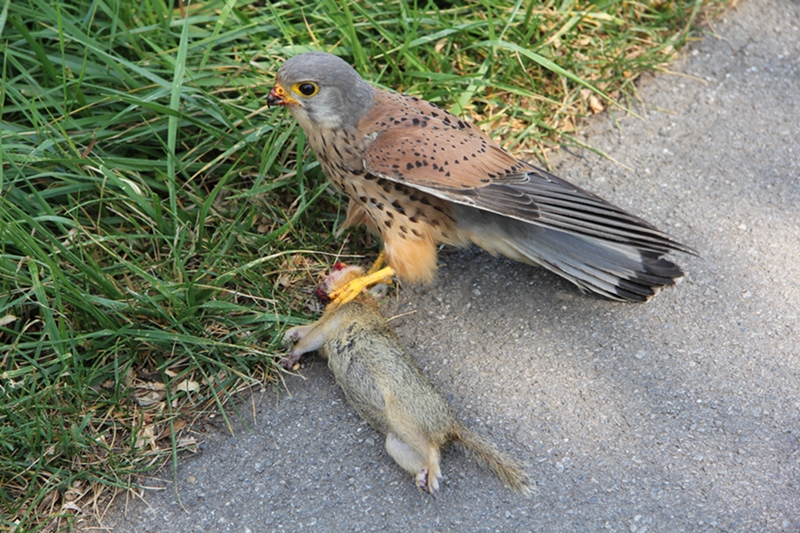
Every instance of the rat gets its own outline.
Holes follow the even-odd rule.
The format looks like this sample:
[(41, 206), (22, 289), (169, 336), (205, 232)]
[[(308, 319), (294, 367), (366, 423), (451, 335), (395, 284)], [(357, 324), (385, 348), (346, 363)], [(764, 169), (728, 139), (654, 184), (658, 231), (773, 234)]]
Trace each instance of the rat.
[[(385, 449), (398, 465), (413, 475), (418, 488), (435, 497), (442, 476), (440, 468), (440, 449), (450, 442), (461, 442), (479, 462), (495, 473), (511, 489), (528, 497), (533, 491), (533, 484), (521, 463), (501, 452), (490, 442), (466, 427), (457, 417), (448, 402), (435, 386), (422, 372), (414, 360), (401, 346), (397, 336), (380, 312), (377, 301), (365, 290), (355, 300), (338, 305), (335, 301), (329, 304), (320, 320), (311, 324), (295, 327), (287, 331), (283, 342), (292, 349), (279, 363), (286, 368), (292, 368), (306, 352), (317, 351), (326, 359), (336, 381), (355, 410), (378, 431), (386, 436)], [(325, 301), (326, 295), (353, 279), (363, 275), (363, 268), (336, 263), (332, 272), (317, 289), (317, 296)]]

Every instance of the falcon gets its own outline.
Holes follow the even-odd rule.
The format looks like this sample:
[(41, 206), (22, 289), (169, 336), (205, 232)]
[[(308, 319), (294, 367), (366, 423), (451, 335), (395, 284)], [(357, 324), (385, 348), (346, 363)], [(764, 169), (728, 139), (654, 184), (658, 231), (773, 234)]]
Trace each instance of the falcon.
[(684, 274), (679, 266), (663, 256), (672, 251), (695, 253), (649, 223), (592, 194), (508, 153), (474, 125), (420, 98), (384, 91), (370, 85), (344, 60), (328, 53), (310, 52), (287, 59), (278, 71), (275, 85), (268, 95), (268, 106), (285, 106), (299, 124), (330, 182), (350, 199), (344, 227), (363, 224), (381, 237), (387, 268), (376, 275), (383, 277), (394, 275), (409, 282), (430, 282), (436, 273), (438, 245), (468, 246), (472, 242), (490, 253), (548, 269), (583, 289), (617, 301), (645, 302), (666, 286), (673, 286)]

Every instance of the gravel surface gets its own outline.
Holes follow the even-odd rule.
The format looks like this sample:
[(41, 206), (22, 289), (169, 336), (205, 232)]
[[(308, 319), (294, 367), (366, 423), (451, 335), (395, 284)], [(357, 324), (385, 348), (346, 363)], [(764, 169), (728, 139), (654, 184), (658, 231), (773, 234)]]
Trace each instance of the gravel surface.
[(660, 74), (642, 81), (640, 119), (613, 112), (593, 118), (582, 140), (604, 151), (631, 170), (588, 152), (564, 154), (556, 173), (644, 217), (700, 252), (700, 257), (676, 257), (689, 273), (684, 282), (644, 305), (613, 303), (583, 294), (548, 272), (489, 256), (477, 250), (444, 252), (438, 282), (427, 288), (405, 287), (385, 306), (403, 343), (450, 400), (465, 423), (529, 465), (539, 493), (527, 501), (513, 494), (457, 447), (443, 455), (443, 488), (436, 501), (416, 490), (411, 479), (385, 454), (381, 437), (355, 415), (320, 359), (306, 359), (298, 376), (286, 376), (287, 392), (262, 391), (241, 408), (247, 423), (231, 435), (211, 435), (199, 456), (182, 461), (178, 473), (182, 510), (169, 480), (147, 480), (167, 490), (146, 492), (146, 502), (120, 499), (102, 523), (115, 532), (408, 531), (623, 531), (627, 532), (800, 531), (800, 154), (800, 3), (790, 0), (747, 0), (715, 24), (715, 34), (694, 45), (673, 69), (680, 74)]

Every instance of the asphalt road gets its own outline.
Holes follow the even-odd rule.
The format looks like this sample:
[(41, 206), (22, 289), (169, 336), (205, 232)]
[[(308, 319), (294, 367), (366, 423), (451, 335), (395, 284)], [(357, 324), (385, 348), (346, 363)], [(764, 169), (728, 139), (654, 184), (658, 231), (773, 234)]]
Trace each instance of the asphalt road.
[(384, 452), (381, 438), (352, 412), (320, 359), (305, 362), (300, 377), (287, 376), (288, 393), (260, 392), (244, 408), (250, 428), (211, 437), (200, 456), (183, 461), (178, 472), (182, 511), (169, 481), (150, 480), (167, 490), (147, 492), (147, 503), (121, 500), (102, 520), (114, 532), (409, 531), (623, 531), (627, 532), (800, 531), (800, 78), (800, 3), (790, 0), (746, 0), (713, 26), (717, 34), (693, 45), (671, 74), (659, 74), (642, 82), (642, 120), (615, 112), (593, 118), (583, 138), (632, 170), (588, 152), (565, 153), (556, 173), (646, 218), (702, 254), (676, 257), (689, 273), (684, 282), (644, 305), (613, 303), (583, 294), (549, 273), (471, 250), (444, 253), (438, 282), (430, 288), (405, 288), (386, 307), (387, 315), (410, 313), (393, 321), (403, 343), (450, 400), (465, 423), (529, 465), (539, 493), (528, 501), (513, 494), (458, 448), (443, 457), (443, 488), (437, 501), (417, 492), (410, 478)]

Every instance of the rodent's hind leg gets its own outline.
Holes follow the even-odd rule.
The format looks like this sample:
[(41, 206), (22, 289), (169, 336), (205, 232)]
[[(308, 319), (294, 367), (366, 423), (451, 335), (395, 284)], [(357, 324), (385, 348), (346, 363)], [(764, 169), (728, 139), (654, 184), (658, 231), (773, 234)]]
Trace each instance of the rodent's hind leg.
[(388, 432), (386, 438), (385, 447), (390, 456), (405, 470), (414, 475), (420, 472), (426, 465), (424, 456), (414, 449), (408, 444), (402, 440), (394, 433)]
[[(424, 468), (418, 472), (415, 477), (415, 482), (418, 489), (424, 492), (428, 492), (428, 472), (427, 468)], [(435, 497), (435, 493), (433, 496)]]
[(439, 489), (439, 482), (442, 478), (442, 474), (440, 468), (440, 456), (438, 448), (432, 447), (429, 451), (428, 457), (427, 476), (427, 492), (435, 497)]
[(421, 490), (434, 496), (438, 490), (441, 473), (439, 466), (439, 452), (437, 448), (421, 439), (416, 448), (392, 432), (388, 432), (385, 445), (387, 452), (403, 469), (415, 476), (416, 485)]

